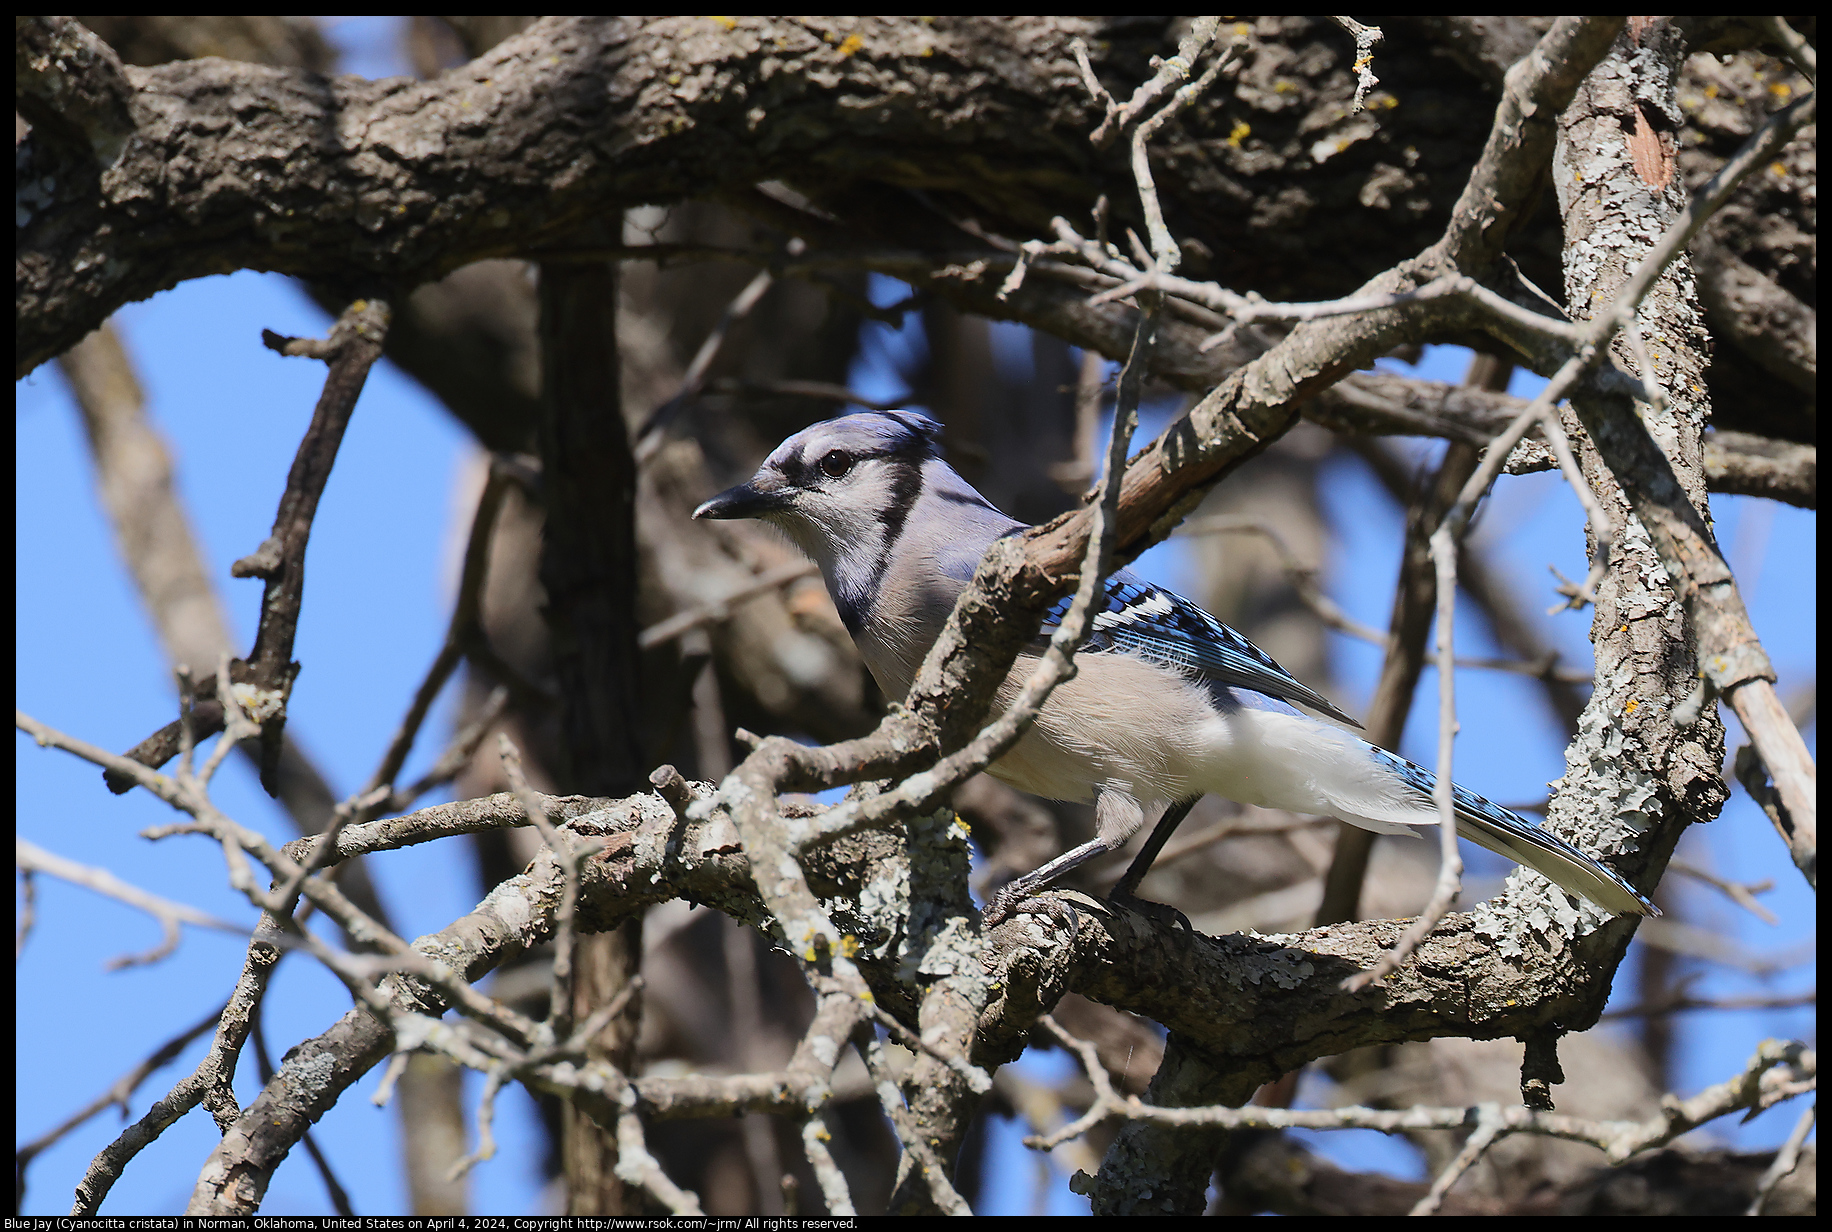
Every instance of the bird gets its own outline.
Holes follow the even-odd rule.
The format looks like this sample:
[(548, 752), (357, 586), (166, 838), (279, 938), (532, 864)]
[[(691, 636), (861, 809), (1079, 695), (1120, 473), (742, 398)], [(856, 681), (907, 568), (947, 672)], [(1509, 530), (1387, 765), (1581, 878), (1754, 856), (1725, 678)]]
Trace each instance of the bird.
[[(1192, 602), (1123, 568), (1108, 577), (1071, 678), (1058, 685), (1023, 736), (986, 771), (1015, 788), (1046, 798), (1094, 803), (1096, 836), (1008, 883), (985, 909), (989, 924), (1078, 865), (1122, 847), (1142, 828), (1148, 812), (1163, 810), (1151, 837), (1108, 898), (1147, 909), (1133, 891), (1169, 835), (1204, 794), (1298, 814), (1328, 815), (1373, 832), (1412, 834), (1439, 823), (1432, 772), (1355, 736), (1356, 721), (1294, 677), (1252, 642)], [(902, 699), (989, 545), (1030, 528), (1000, 511), (946, 463), (939, 422), (914, 409), (857, 412), (814, 424), (782, 441), (750, 479), (700, 504), (695, 519), (757, 519), (777, 529), (817, 565), (840, 617), (884, 695)], [(1460, 786), (1452, 786), (1458, 834), (1529, 868), (1613, 915), (1659, 915), (1651, 901), (1615, 871), (1540, 826)], [(997, 692), (1001, 708), (1015, 697), (1069, 606), (1058, 601)]]

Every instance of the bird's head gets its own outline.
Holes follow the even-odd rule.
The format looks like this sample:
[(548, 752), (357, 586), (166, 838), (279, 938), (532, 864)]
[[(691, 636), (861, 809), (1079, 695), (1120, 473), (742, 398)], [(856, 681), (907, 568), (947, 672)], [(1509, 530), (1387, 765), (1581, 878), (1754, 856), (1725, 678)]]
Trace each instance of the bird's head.
[(824, 567), (836, 558), (873, 549), (894, 539), (923, 490), (925, 462), (939, 459), (940, 424), (917, 411), (897, 410), (859, 413), (812, 425), (785, 440), (766, 460), (750, 480), (714, 496), (695, 511), (693, 517), (716, 519), (758, 518), (777, 527)]

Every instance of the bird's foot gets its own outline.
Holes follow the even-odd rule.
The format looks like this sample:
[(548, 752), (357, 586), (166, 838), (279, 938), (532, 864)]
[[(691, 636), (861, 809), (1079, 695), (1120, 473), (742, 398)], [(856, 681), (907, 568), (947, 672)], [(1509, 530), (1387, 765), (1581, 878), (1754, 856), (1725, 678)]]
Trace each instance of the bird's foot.
[(1008, 919), (1021, 901), (1030, 896), (1023, 888), (1014, 892), (1014, 883), (1009, 883), (995, 894), (982, 911), (981, 916), (983, 927), (989, 930)]
[[(981, 916), (983, 929), (989, 931), (1011, 917), (1021, 905), (1033, 898), (1036, 892), (1021, 890), (1013, 894), (1009, 885), (997, 893), (982, 911)], [(1072, 946), (1078, 939), (1080, 915), (1071, 903), (1054, 898), (1040, 914), (1047, 914), (1059, 924), (1064, 923), (1059, 914), (1058, 908), (1068, 916), (1066, 922)]]

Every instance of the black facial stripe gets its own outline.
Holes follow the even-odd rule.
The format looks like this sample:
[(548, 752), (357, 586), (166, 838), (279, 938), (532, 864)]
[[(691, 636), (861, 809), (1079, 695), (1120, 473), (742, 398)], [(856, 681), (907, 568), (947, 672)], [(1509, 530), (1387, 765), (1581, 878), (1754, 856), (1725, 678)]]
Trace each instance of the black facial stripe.
[(876, 594), (896, 545), (906, 527), (908, 515), (922, 489), (921, 461), (897, 454), (882, 454), (889, 464), (890, 476), (890, 499), (878, 516), (884, 530), (877, 559), (872, 567), (869, 593)]
[(849, 633), (856, 636), (862, 626), (862, 618), (861, 605), (853, 596), (837, 592), (834, 596), (835, 605), (844, 625)]

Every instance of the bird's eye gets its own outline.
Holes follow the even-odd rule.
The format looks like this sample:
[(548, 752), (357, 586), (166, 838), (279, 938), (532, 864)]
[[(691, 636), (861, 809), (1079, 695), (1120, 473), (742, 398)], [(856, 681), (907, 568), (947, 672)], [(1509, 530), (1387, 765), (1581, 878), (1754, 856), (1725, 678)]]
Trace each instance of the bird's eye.
[(830, 478), (840, 478), (847, 474), (854, 464), (854, 458), (843, 450), (831, 450), (818, 461), (821, 471)]

